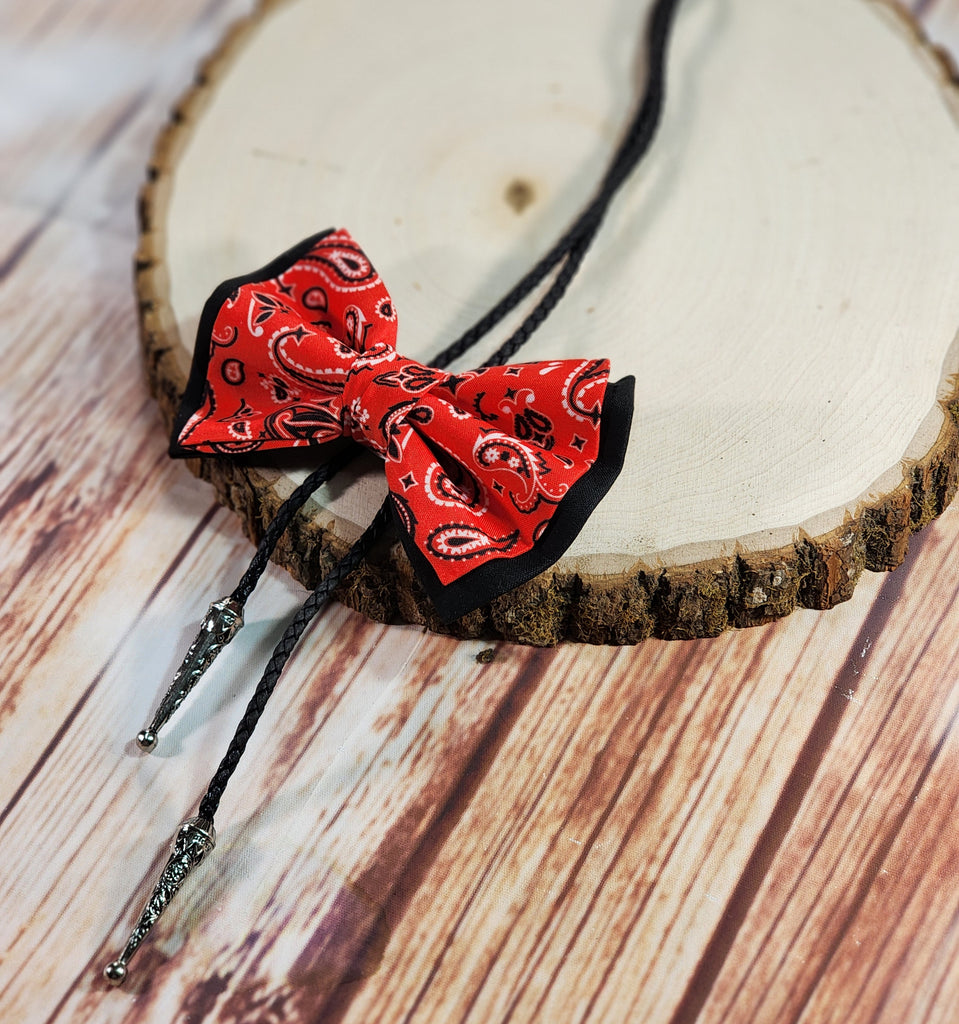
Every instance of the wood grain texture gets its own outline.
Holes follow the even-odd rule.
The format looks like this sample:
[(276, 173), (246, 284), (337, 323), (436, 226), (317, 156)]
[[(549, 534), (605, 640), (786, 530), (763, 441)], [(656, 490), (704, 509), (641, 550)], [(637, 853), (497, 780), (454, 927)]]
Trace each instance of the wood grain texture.
[[(636, 495), (613, 492), (596, 513), (586, 532), (607, 531), (599, 536), (604, 562), (614, 561), (615, 568), (593, 569), (593, 548), (579, 549), (580, 540), (550, 571), (449, 627), (441, 624), (414, 577), (400, 545), (394, 545), (388, 556), (371, 567), (364, 584), (342, 594), (347, 603), (378, 619), (407, 621), (459, 636), (498, 636), (519, 642), (547, 645), (566, 639), (595, 643), (635, 643), (651, 635), (667, 638), (711, 637), (729, 628), (760, 624), (779, 618), (798, 607), (826, 609), (849, 598), (864, 569), (889, 570), (901, 564), (911, 535), (940, 513), (955, 492), (959, 437), (955, 412), (959, 395), (950, 376), (950, 358), (941, 370), (941, 352), (935, 360), (944, 377), (939, 395), (941, 403), (923, 426), (923, 442), (907, 453), (897, 448), (882, 479), (843, 497), (844, 506), (825, 505), (792, 520), (780, 507), (756, 521), (746, 515), (735, 534), (705, 531), (701, 538), (692, 525), (682, 534), (686, 541), (634, 549), (616, 534), (621, 519), (632, 521)], [(244, 72), (255, 76), (258, 65), (244, 63), (266, 35), (278, 42), (272, 51), (264, 42), (262, 62), (271, 54), (278, 64), (291, 60), (285, 33), (275, 27), (279, 18), (298, 14), (292, 7), (284, 7), (271, 17), (276, 5), (267, 4), (228, 36), (204, 65), (193, 88), (185, 96), (158, 144), (141, 206), (143, 218), (139, 260), (138, 291), (143, 309), (142, 332), (149, 374), (166, 420), (169, 424), (185, 384), (191, 339), (184, 335), (193, 328), (195, 307), (182, 298), (184, 279), (191, 283), (200, 279), (212, 260), (239, 271), (226, 257), (251, 246), (250, 232), (268, 232), (284, 215), (285, 208), (266, 218), (258, 218), (256, 198), (245, 193), (259, 187), (263, 176), (263, 151), (257, 146), (265, 129), (255, 108), (246, 120), (261, 127), (260, 134), (250, 128), (250, 138), (236, 127), (239, 115), (229, 104), (252, 103), (250, 90), (240, 88), (236, 81)], [(641, 534), (662, 532), (659, 520), (699, 522), (714, 495), (719, 506), (749, 507), (756, 489), (765, 495), (769, 466), (793, 465), (788, 481), (800, 478), (799, 494), (817, 492), (834, 467), (823, 468), (827, 426), (816, 420), (815, 443), (766, 423), (756, 436), (732, 442), (724, 434), (715, 438), (731, 460), (734, 452), (761, 450), (764, 433), (790, 437), (784, 453), (773, 449), (735, 486), (717, 469), (715, 481), (709, 474), (723, 462), (710, 444), (698, 448), (700, 433), (712, 434), (691, 412), (687, 436), (675, 452), (669, 446), (678, 429), (660, 439), (663, 447), (643, 448), (644, 438), (633, 436), (624, 479), (630, 476), (633, 457), (642, 465), (669, 465), (669, 471), (647, 472), (636, 489), (645, 496), (637, 530)], [(378, 477), (362, 468), (348, 474), (347, 494), (373, 492), (358, 511), (342, 510), (331, 492), (321, 491), (300, 520), (297, 543), (284, 547), (276, 556), (298, 579), (311, 585), (316, 582), (321, 564), (342, 554), (359, 529), (351, 516), (366, 516), (379, 503)], [(194, 464), (194, 468), (212, 482), (221, 501), (236, 509), (250, 535), (257, 538), (283, 496), (293, 487), (286, 467), (253, 460), (242, 465), (206, 460)], [(895, 45), (914, 58), (915, 67), (931, 71), (943, 96), (934, 98), (936, 109), (944, 114), (947, 102), (956, 95), (948, 60), (924, 42), (903, 18)], [(885, 365), (875, 323), (864, 332), (863, 347), (850, 382), (834, 393), (835, 411), (857, 387), (876, 394), (896, 373), (879, 373), (874, 383), (865, 378), (864, 364)], [(321, 176), (330, 161), (325, 158), (307, 159), (313, 137), (304, 142), (293, 126), (277, 140), (292, 138), (302, 143), (299, 159), (310, 195), (318, 188), (335, 190), (343, 180), (352, 180), (333, 170), (329, 181)], [(228, 195), (243, 192), (249, 202), (240, 216), (231, 202), (226, 214), (211, 208), (210, 190), (226, 195), (218, 188), (220, 155), (225, 149), (243, 167), (235, 168)], [(708, 362), (709, 350), (733, 346), (733, 339), (720, 340), (721, 326), (715, 321), (672, 348), (695, 351), (695, 337), (709, 337), (706, 350), (690, 363)], [(858, 430), (874, 447), (897, 417), (894, 396), (887, 396), (875, 425)], [(184, 224), (196, 225), (203, 210), (228, 240), (217, 247), (208, 241), (205, 230), (183, 241)], [(843, 208), (856, 206), (849, 194), (838, 198), (833, 193), (848, 176), (825, 185), (827, 227)], [(746, 173), (762, 178), (764, 153), (777, 147), (775, 139), (736, 165), (739, 179)], [(786, 192), (772, 218), (786, 219), (791, 206), (819, 208), (801, 183), (799, 200)], [(725, 239), (733, 229), (732, 223), (710, 231), (710, 223), (689, 225), (682, 221), (674, 235), (698, 234)], [(664, 482), (686, 472), (687, 461), (693, 467), (690, 485), (678, 488), (676, 505), (659, 495)], [(784, 334), (782, 308), (784, 300), (775, 304), (771, 325), (760, 319), (753, 332), (761, 337)], [(816, 337), (836, 337), (837, 342), (825, 348), (834, 355), (839, 341), (850, 329), (841, 321), (824, 325), (818, 318)], [(399, 287), (412, 265), (435, 284), (436, 274), (403, 249)], [(835, 125), (826, 139), (847, 135), (869, 120), (858, 105), (850, 126)], [(293, 222), (300, 225), (303, 207), (312, 204), (295, 190), (300, 179), (289, 178), (288, 187), (297, 194), (290, 204)], [(823, 265), (835, 256), (828, 244), (813, 260), (812, 277), (832, 279), (832, 271), (823, 271)], [(886, 4), (863, 5), (858, 9), (863, 29), (880, 23), (875, 11), (888, 12)], [(778, 409), (783, 403), (781, 378), (790, 374), (777, 365), (769, 405)], [(769, 257), (775, 261), (785, 249), (802, 262), (802, 238), (785, 242)], [(617, 341), (594, 329), (589, 336), (603, 338), (604, 349), (586, 354), (619, 355)], [(358, 155), (356, 195), (379, 184), (359, 173), (367, 166)], [(787, 170), (777, 164), (758, 188), (775, 190), (774, 179), (787, 177)], [(789, 392), (802, 387), (801, 376), (793, 364), (796, 345), (790, 348), (787, 360), (793, 368)], [(699, 286), (699, 278), (684, 282), (675, 302), (686, 307), (686, 294)], [(899, 137), (878, 114), (875, 138)], [(804, 478), (797, 452), (813, 451), (808, 481)], [(299, 13), (312, 12), (319, 23), (306, 35), (321, 34), (323, 11), (306, 5)], [(696, 391), (688, 399), (689, 408), (714, 407)], [(761, 362), (754, 351), (740, 360), (758, 375)], [(432, 183), (430, 157), (417, 184), (424, 180), (441, 190), (442, 178)], [(644, 350), (640, 380), (658, 357)], [(955, 326), (951, 321), (939, 341), (947, 347), (954, 337)], [(907, 191), (904, 182), (879, 187), (899, 196)], [(723, 414), (715, 413), (724, 426), (730, 418), (721, 398), (713, 399)], [(805, 363), (815, 365), (812, 342), (805, 338)], [(756, 253), (762, 250), (762, 233), (743, 247)], [(787, 292), (805, 295), (809, 282), (800, 274), (801, 282)], [(731, 259), (735, 247), (731, 242), (716, 260), (721, 264)], [(762, 138), (776, 126), (776, 116), (754, 133)], [(746, 375), (734, 400), (741, 401), (741, 393), (756, 385)], [(652, 301), (636, 316), (656, 320)], [(815, 396), (821, 392), (824, 372), (813, 374)], [(421, 151), (431, 154), (437, 146), (428, 134)], [(654, 180), (664, 173), (657, 165), (643, 172)], [(905, 230), (904, 241), (924, 237), (925, 232)], [(860, 210), (860, 225), (881, 218)], [(795, 230), (801, 236), (816, 230), (804, 221)], [(886, 238), (881, 244), (898, 253), (903, 246)], [(912, 223), (909, 213), (891, 217), (891, 222)], [(472, 192), (456, 179), (453, 191), (464, 195)], [(431, 331), (428, 316), (420, 324), (416, 335)], [(486, 235), (470, 239), (470, 246), (482, 249)], [(684, 372), (666, 372), (669, 381), (691, 372), (687, 365)], [(392, 241), (401, 248), (408, 243), (401, 231)], [(367, 205), (365, 199), (353, 213), (362, 220)], [(920, 101), (917, 96), (902, 99), (904, 109)], [(278, 109), (275, 116), (265, 115), (262, 122), (275, 123), (282, 115)], [(436, 202), (447, 214), (450, 203), (440, 195)], [(536, 340), (526, 358), (553, 353), (536, 351)], [(810, 399), (795, 419), (808, 418)], [(871, 309), (876, 299), (875, 293), (859, 306)], [(832, 143), (822, 142), (812, 162), (822, 162), (820, 150)], [(848, 436), (836, 449), (845, 452), (852, 444)], [(836, 105), (837, 111), (861, 101), (847, 97), (848, 103)], [(910, 167), (903, 175), (911, 183), (917, 169)], [(318, 139), (335, 129), (325, 122)], [(729, 177), (710, 182), (715, 192)], [(892, 349), (902, 352), (901, 338), (895, 337)], [(598, 292), (602, 300), (609, 288), (605, 280)], [(448, 282), (437, 290), (442, 296), (453, 286)], [(340, 25), (342, 14), (333, 16), (334, 32)], [(756, 315), (757, 298), (750, 297), (750, 310)], [(390, 125), (404, 120), (397, 115), (386, 119)], [(794, 312), (798, 315), (806, 309), (804, 298)], [(647, 425), (651, 435), (656, 423), (655, 415)], [(719, 378), (728, 371), (726, 366), (715, 369)], [(715, 277), (716, 263), (703, 276)], [(686, 206), (710, 206), (706, 199)], [(954, 133), (955, 125), (948, 122), (943, 130)], [(427, 354), (414, 348), (410, 353), (425, 358)], [(637, 412), (637, 423), (644, 422), (645, 412)], [(368, 162), (378, 168), (382, 162), (371, 157)], [(266, 261), (266, 253), (258, 253), (256, 262)], [(735, 338), (742, 337), (737, 316)], [(429, 236), (430, 226), (420, 226), (420, 231)], [(524, 235), (521, 248), (533, 244)], [(406, 212), (399, 196), (394, 205)], [(762, 112), (751, 111), (750, 117), (763, 117)], [(903, 147), (894, 145), (891, 150), (898, 155)], [(374, 227), (366, 223), (363, 237)], [(825, 64), (831, 49), (821, 55)], [(695, 151), (687, 159), (695, 165)], [(416, 188), (402, 188), (403, 196)], [(878, 262), (885, 271), (887, 258)], [(627, 358), (626, 369), (636, 368)], [(710, 134), (702, 124), (700, 135)], [(561, 319), (569, 302), (557, 314)], [(406, 124), (407, 135), (416, 127)], [(845, 297), (843, 309), (853, 301)], [(625, 355), (633, 355), (634, 342)], [(381, 187), (389, 189), (392, 177)], [(463, 305), (474, 296), (463, 296)], [(401, 92), (406, 83), (396, 82)], [(734, 290), (736, 278), (727, 285)], [(932, 305), (940, 306), (938, 294)], [(824, 418), (832, 423), (833, 412)], [(679, 144), (672, 138), (666, 146)], [(283, 148), (282, 140), (272, 148)], [(721, 199), (711, 205), (724, 206)], [(672, 406), (683, 408), (683, 400)]]
[[(959, 510), (949, 510), (918, 537), (897, 574), (864, 577), (851, 600), (825, 617), (804, 610), (771, 625), (677, 645), (650, 639), (634, 648), (564, 645), (551, 650), (463, 641), (373, 622), (337, 605), (318, 618), (289, 667), (222, 805), (219, 845), (138, 957), (125, 989), (107, 990), (99, 971), (123, 941), (180, 820), (193, 810), (269, 651), (303, 594), (284, 572), (271, 569), (249, 607), (247, 626), (150, 758), (137, 753), (131, 739), (149, 717), (208, 600), (231, 589), (250, 555), (236, 519), (166, 456), (157, 413), (140, 377), (129, 263), (137, 239), (131, 204), (153, 135), (187, 68), (243, 5), (52, 2), (0, 9), (18, 72), (60, 64), (72, 70), (122, 37), (136, 39), (139, 58), (70, 97), (75, 120), (63, 138), (43, 125), (1, 135), (0, 250), (0, 321), (17, 369), (0, 382), (9, 427), (0, 454), (0, 624), (0, 1018), (24, 1024), (77, 1021), (367, 1024), (406, 1021), (558, 1022), (643, 1020), (644, 1024), (954, 1024), (959, 997), (959, 823), (959, 615)], [(959, 48), (959, 2), (938, 0), (922, 10), (941, 40)], [(24, 95), (40, 118), (58, 107), (36, 85)], [(38, 173), (52, 149), (63, 174)]]

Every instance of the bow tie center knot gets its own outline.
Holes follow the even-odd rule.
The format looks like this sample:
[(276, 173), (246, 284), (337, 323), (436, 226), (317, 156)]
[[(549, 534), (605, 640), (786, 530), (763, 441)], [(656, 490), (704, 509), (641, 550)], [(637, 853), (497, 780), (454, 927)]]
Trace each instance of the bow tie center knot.
[(406, 418), (430, 390), (450, 376), (444, 372), (400, 355), (388, 344), (379, 344), (358, 355), (347, 375), (342, 396), (344, 428), (354, 440), (387, 456), (391, 443)]

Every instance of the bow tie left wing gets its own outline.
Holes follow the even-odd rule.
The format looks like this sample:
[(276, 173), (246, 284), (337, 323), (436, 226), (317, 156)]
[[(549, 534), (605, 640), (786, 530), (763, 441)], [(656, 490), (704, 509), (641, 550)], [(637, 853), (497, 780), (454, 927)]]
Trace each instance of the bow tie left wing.
[(368, 258), (345, 230), (330, 230), (308, 238), (257, 271), (222, 283), (209, 297), (201, 314), (189, 380), (175, 422), (170, 452), (174, 457), (239, 453), (321, 444), (342, 436), (340, 394), (355, 357), (374, 345), (396, 346), (397, 318), (391, 298)]

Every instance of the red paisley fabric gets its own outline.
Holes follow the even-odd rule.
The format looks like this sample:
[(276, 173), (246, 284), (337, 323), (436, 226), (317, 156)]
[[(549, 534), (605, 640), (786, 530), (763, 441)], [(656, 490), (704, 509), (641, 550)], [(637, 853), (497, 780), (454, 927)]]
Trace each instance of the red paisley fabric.
[[(313, 237), (256, 274), (223, 284), (206, 304), (198, 335), (193, 371), (170, 448), (174, 455), (233, 454), (321, 444), (346, 436), (377, 452), (384, 460), (395, 518), (415, 565), (442, 588), (459, 583), (480, 567), (530, 552), (571, 490), (593, 467), (600, 451), (602, 408), (608, 383), (609, 361), (588, 359), (548, 361), (449, 373), (426, 366), (396, 353), (397, 317), (392, 300), (368, 258), (345, 230)], [(507, 590), (515, 573), (502, 576)], [(490, 571), (477, 575), (489, 582)]]

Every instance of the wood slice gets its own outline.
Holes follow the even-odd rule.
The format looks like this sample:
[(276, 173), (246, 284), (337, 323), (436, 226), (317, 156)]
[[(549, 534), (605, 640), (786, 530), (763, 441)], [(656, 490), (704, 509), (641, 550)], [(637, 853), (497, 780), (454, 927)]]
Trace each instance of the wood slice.
[[(522, 353), (522, 358), (609, 356), (615, 377), (636, 374), (636, 411), (625, 471), (567, 554), (551, 571), (453, 625), (457, 636), (493, 634), (528, 643), (633, 643), (651, 635), (685, 638), (771, 621), (798, 606), (825, 609), (849, 597), (862, 570), (892, 569), (904, 559), (910, 535), (942, 511), (956, 490), (959, 347), (959, 139), (955, 74), (905, 17), (880, 0), (688, 1), (680, 11), (670, 58), (665, 120), (651, 153), (619, 197), (570, 292)], [(592, 4), (494, 0), (478, 6), (427, 0), (370, 8), (340, 0), (269, 3), (231, 32), (204, 67), (158, 142), (144, 193), (137, 281), (149, 378), (168, 422), (184, 386), (201, 303), (220, 281), (260, 266), (301, 237), (329, 226), (346, 226), (370, 254), (400, 310), (400, 351), (426, 361), (495, 302), (558, 236), (591, 195), (639, 96), (646, 6), (607, 0)], [(319, 492), (278, 550), (278, 560), (307, 585), (361, 532), (386, 494), (381, 472), (371, 456)], [(255, 536), (309, 467), (293, 459), (194, 464)], [(358, 573), (341, 597), (370, 616), (439, 626), (396, 543)], [(501, 330), (459, 365), (477, 366), (505, 334)]]

